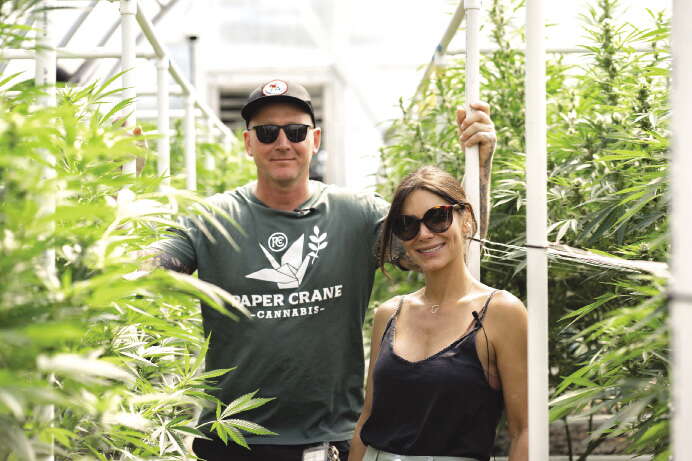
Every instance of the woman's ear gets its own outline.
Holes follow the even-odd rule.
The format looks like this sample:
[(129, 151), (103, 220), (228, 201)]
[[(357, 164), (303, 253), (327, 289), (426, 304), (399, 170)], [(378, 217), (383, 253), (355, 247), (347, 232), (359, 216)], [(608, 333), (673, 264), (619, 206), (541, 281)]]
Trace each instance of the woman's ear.
[(463, 215), (463, 219), (462, 228), (463, 234), (466, 239), (471, 239), (473, 236), (473, 226), (471, 221), (466, 213)]

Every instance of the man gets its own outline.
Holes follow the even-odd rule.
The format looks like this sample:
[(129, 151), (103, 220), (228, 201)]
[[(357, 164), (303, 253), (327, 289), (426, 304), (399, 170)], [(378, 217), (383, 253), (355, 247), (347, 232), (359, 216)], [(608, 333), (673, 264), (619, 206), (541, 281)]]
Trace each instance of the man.
[[(159, 262), (165, 267), (190, 273), (197, 269), (199, 278), (230, 291), (253, 315), (233, 322), (202, 303), (204, 332), (211, 337), (206, 359), (207, 370), (238, 367), (218, 380), (216, 396), (225, 402), (258, 389), (261, 395), (276, 399), (241, 416), (277, 433), (276, 437), (247, 435), (250, 451), (231, 442), (228, 446), (217, 440), (196, 439), (193, 447), (198, 457), (211, 461), (240, 459), (302, 461), (304, 452), (327, 441), (337, 447), (343, 460), (348, 456), (348, 443), (361, 407), (364, 365), (362, 327), (376, 267), (375, 246), (378, 224), (388, 210), (388, 202), (372, 193), (356, 193), (309, 180), (309, 162), (319, 149), (321, 137), (308, 92), (300, 84), (276, 79), (254, 89), (241, 113), (248, 126), (244, 134), (245, 149), (257, 166), (257, 181), (231, 191), (211, 197), (209, 201), (230, 215), (243, 231), (229, 224), (226, 229), (241, 250), (236, 252), (214, 228), (211, 240), (189, 219), (178, 237), (161, 242)], [(458, 114), (462, 143), (479, 144), (486, 186), (496, 136), (485, 105), (467, 119), (463, 111)], [(201, 424), (215, 417), (207, 410), (200, 417)]]

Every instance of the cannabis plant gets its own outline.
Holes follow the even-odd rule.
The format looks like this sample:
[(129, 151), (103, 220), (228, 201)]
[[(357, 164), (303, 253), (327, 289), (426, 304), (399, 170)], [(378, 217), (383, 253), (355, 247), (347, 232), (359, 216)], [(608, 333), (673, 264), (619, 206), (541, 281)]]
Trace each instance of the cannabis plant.
[[(161, 187), (161, 178), (152, 175), (130, 176), (122, 173), (122, 164), (140, 156), (152, 163), (151, 153), (119, 123), (113, 123), (116, 112), (127, 108), (127, 101), (107, 111), (105, 98), (119, 95), (111, 81), (78, 90), (65, 88), (56, 107), (41, 107), (39, 101), (44, 89), (12, 76), (0, 81), (0, 270), (3, 275), (0, 290), (0, 460), (31, 460), (51, 452), (59, 459), (184, 459), (189, 453), (190, 439), (212, 431), (225, 441), (246, 445), (243, 433), (271, 434), (262, 427), (239, 418), (238, 414), (272, 400), (248, 394), (226, 405), (207, 393), (218, 378), (235, 370), (203, 370), (207, 341), (202, 334), (198, 298), (228, 317), (246, 314), (227, 292), (194, 277), (162, 270), (143, 272), (148, 246), (178, 226), (177, 215), (185, 211), (209, 227), (219, 227), (227, 216), (190, 192)], [(196, 427), (196, 414), (203, 405), (218, 409), (212, 427)]]

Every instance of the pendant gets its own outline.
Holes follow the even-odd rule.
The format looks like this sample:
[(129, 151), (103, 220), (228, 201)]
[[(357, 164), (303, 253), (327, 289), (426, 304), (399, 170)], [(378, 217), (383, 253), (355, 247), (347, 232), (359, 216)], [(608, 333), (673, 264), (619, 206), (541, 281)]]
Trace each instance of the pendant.
[(435, 304), (431, 306), (431, 313), (436, 314), (438, 311), (440, 307), (440, 305), (439, 304)]

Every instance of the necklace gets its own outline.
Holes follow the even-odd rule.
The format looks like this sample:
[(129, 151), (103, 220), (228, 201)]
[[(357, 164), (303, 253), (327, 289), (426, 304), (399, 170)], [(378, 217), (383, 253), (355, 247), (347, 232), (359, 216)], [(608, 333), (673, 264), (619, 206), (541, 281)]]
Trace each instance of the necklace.
[(430, 310), (432, 314), (436, 314), (438, 312), (440, 308), (440, 304), (434, 304), (432, 305)]

